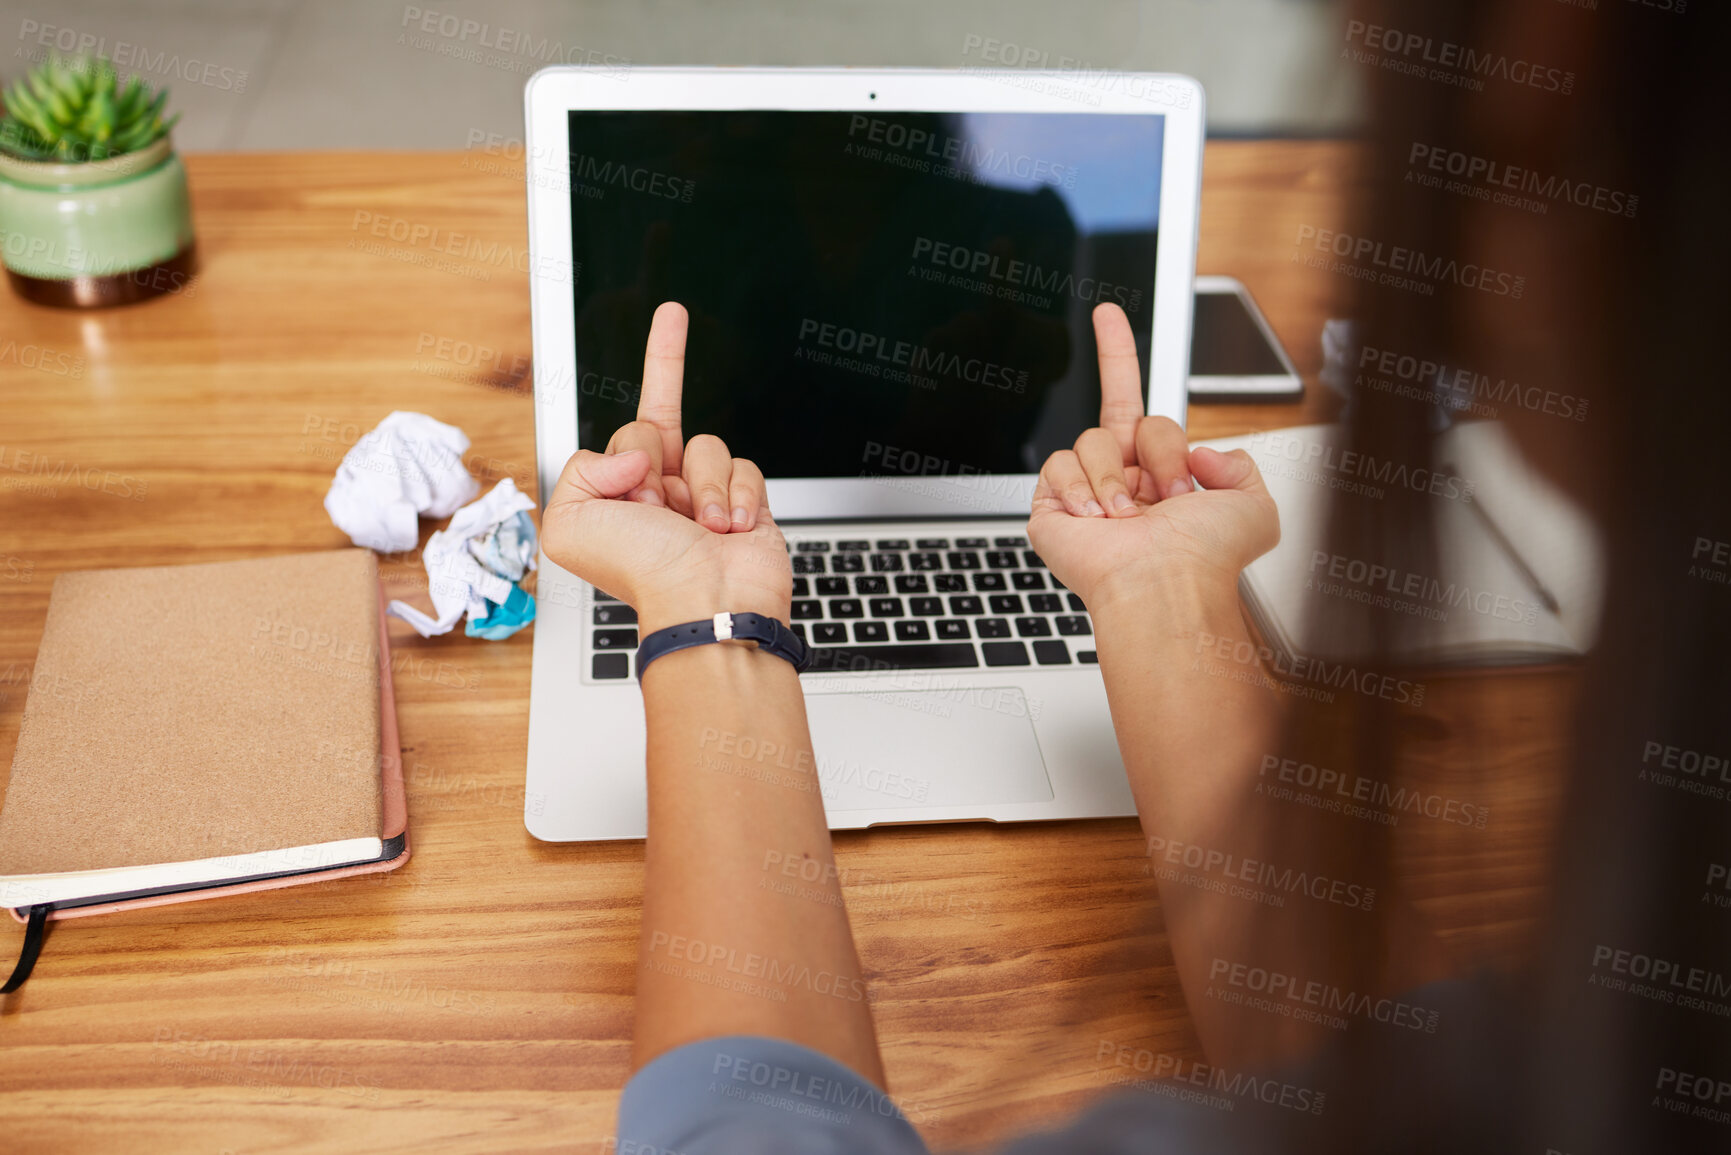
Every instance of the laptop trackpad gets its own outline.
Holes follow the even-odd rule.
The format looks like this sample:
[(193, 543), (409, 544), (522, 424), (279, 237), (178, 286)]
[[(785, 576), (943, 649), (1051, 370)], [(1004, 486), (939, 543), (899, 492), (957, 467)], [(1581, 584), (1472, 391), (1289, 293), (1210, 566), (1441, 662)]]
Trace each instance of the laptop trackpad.
[(825, 804), (828, 811), (970, 806), (1051, 801), (1053, 795), (1024, 695), (1017, 687), (968, 687), (942, 691), (807, 693), (806, 704)]

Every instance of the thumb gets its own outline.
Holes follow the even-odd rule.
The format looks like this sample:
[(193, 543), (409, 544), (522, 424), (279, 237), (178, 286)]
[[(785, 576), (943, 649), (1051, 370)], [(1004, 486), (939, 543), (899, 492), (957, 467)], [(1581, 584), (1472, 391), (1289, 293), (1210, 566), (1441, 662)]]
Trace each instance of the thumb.
[(561, 502), (574, 502), (621, 497), (630, 492), (644, 481), (651, 468), (651, 459), (644, 450), (636, 450), (615, 454), (605, 454), (583, 450), (572, 455), (564, 469), (549, 501), (549, 505)]
[(1196, 447), (1190, 451), (1189, 460), (1191, 474), (1205, 489), (1234, 489), (1249, 493), (1267, 495), (1267, 489), (1254, 458), (1242, 448), (1225, 454), (1208, 447)]
[(1203, 446), (1191, 451), (1189, 461), (1192, 475), (1203, 488), (1220, 494), (1238, 493), (1251, 500), (1229, 500), (1222, 508), (1237, 511), (1237, 516), (1227, 520), (1236, 529), (1227, 536), (1232, 538), (1238, 551), (1236, 564), (1241, 567), (1273, 548), (1280, 541), (1279, 511), (1266, 486), (1257, 463), (1247, 451), (1238, 448), (1227, 455)]

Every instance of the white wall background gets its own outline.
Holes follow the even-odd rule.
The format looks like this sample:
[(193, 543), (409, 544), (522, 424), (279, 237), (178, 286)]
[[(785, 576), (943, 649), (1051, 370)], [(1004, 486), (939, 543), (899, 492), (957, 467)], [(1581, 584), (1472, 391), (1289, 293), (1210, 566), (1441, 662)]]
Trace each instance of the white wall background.
[(1354, 127), (1361, 97), (1351, 70), (1336, 67), (1345, 16), (1332, 0), (647, 0), (423, 0), (416, 4), (382, 0), (0, 0), (0, 77), (9, 82), (52, 44), (94, 46), (128, 70), (172, 88), (170, 107), (185, 114), (175, 138), (182, 149), (462, 149), (476, 132), (521, 136), (521, 84), (549, 53), (634, 64), (862, 65), (952, 67), (986, 64), (988, 44), (999, 60), (1027, 52), (1054, 65), (1184, 72), (1200, 78), (1208, 94), (1209, 130), (1216, 135), (1334, 135)]

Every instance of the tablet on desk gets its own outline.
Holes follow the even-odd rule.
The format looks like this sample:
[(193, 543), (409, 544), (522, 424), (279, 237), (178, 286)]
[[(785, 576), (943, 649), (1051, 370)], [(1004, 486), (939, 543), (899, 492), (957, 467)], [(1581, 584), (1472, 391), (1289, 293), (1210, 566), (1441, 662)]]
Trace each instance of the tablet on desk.
[(1189, 396), (1195, 400), (1296, 401), (1302, 396), (1302, 381), (1272, 329), (1244, 284), (1230, 276), (1198, 276), (1195, 280), (1190, 357)]

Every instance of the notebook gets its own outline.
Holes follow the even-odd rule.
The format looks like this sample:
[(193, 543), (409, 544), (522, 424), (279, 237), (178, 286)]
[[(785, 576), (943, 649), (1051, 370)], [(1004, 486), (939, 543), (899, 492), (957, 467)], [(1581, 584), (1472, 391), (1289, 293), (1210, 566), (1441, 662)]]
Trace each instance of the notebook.
[(400, 866), (409, 856), (400, 754), (377, 560), (370, 550), (346, 550), (198, 565), (69, 572), (56, 578), (0, 816), (0, 900), (18, 918), (57, 919), (298, 884)]
[[(1501, 422), (1458, 423), (1439, 436), (1433, 472), (1345, 452), (1345, 432), (1337, 425), (1311, 425), (1201, 442), (1224, 452), (1243, 447), (1255, 457), (1280, 513), (1281, 541), (1273, 550), (1246, 568), (1239, 586), (1247, 611), (1266, 643), (1288, 661), (1301, 657), (1344, 661), (1370, 653), (1372, 619), (1378, 611), (1395, 625), (1391, 658), (1431, 666), (1531, 665), (1570, 659), (1592, 647), (1602, 599), (1602, 553), (1597, 533), (1582, 509), (1528, 464)], [(1397, 557), (1345, 557), (1329, 549), (1327, 520), (1332, 501), (1379, 501), (1392, 486), (1416, 487), (1431, 500), (1439, 558), (1435, 573), (1416, 571)]]

